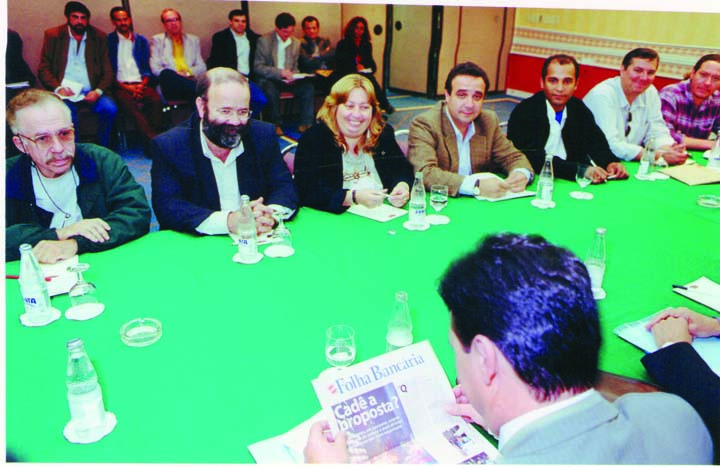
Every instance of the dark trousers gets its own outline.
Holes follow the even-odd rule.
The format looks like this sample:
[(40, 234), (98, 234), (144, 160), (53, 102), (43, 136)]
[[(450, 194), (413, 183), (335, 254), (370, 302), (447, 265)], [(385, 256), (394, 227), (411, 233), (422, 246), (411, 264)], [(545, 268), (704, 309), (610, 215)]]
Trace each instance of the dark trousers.
[(116, 88), (115, 95), (118, 105), (123, 111), (127, 115), (134, 121), (141, 132), (147, 139), (151, 139), (164, 130), (164, 121), (162, 109), (163, 105), (162, 101), (158, 93), (150, 87), (145, 88), (143, 96), (140, 100), (135, 100), (132, 93), (118, 84)]
[(164, 69), (159, 76), (159, 82), (163, 96), (166, 102), (173, 101), (188, 101), (193, 102), (196, 97), (196, 82), (194, 78), (185, 77), (170, 69)]
[(314, 108), (313, 104), (314, 94), (314, 88), (311, 80), (305, 79), (297, 80), (290, 84), (287, 84), (282, 81), (261, 78), (256, 82), (267, 98), (267, 104), (265, 108), (265, 119), (269, 122), (276, 125), (282, 125), (282, 119), (279, 111), (280, 105), (280, 94), (284, 91), (289, 91), (293, 93), (301, 108), (300, 117), (300, 125), (311, 125), (314, 120)]
[(68, 100), (64, 100), (65, 104), (70, 108), (73, 125), (76, 129), (76, 139), (79, 138), (78, 108), (84, 107), (88, 108), (97, 115), (98, 123), (97, 135), (98, 143), (102, 146), (109, 147), (110, 133), (116, 118), (117, 108), (113, 100), (106, 94), (97, 99), (93, 104), (86, 101), (72, 102)]

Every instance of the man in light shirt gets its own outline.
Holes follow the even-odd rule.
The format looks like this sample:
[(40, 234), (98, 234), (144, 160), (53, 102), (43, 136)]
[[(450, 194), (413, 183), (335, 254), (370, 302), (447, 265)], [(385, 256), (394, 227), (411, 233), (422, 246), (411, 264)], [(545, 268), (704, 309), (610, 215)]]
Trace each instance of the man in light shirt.
[(280, 95), (282, 91), (289, 91), (293, 93), (300, 107), (300, 123), (298, 130), (301, 134), (314, 122), (314, 88), (311, 80), (305, 79), (295, 79), (295, 75), (299, 73), (300, 40), (293, 36), (296, 23), (295, 19), (290, 13), (282, 12), (275, 19), (275, 29), (259, 38), (254, 63), (254, 78), (268, 100), (268, 104), (265, 108), (266, 120), (275, 125), (277, 136), (283, 135), (282, 120), (280, 113)]
[[(709, 433), (702, 420), (689, 404), (676, 396), (664, 393), (626, 394), (611, 403), (592, 387), (597, 377), (601, 335), (597, 305), (592, 295), (589, 275), (583, 262), (568, 250), (550, 244), (541, 237), (512, 234), (497, 234), (485, 238), (476, 250), (452, 264), (441, 280), (439, 292), (451, 314), (449, 340), (454, 352), (458, 384), (454, 391), (457, 403), (448, 405), (447, 411), (480, 425), (498, 437), (499, 463), (520, 464), (642, 464), (711, 463), (713, 448)], [(330, 441), (324, 432), (327, 423), (319, 422), (312, 426), (305, 454), (307, 462), (348, 462), (346, 435)]]
[(150, 67), (150, 48), (147, 39), (133, 30), (132, 19), (127, 10), (122, 7), (113, 7), (109, 13), (116, 30), (108, 35), (108, 52), (111, 64), (116, 75), (116, 83), (115, 96), (122, 109), (136, 124), (146, 140), (150, 140), (162, 131), (164, 125), (161, 98), (153, 88), (154, 80)]
[(612, 151), (618, 158), (629, 161), (641, 159), (644, 147), (653, 139), (657, 155), (663, 157), (667, 163), (672, 165), (684, 163), (687, 158), (687, 153), (684, 145), (675, 143), (663, 119), (660, 101), (656, 88), (652, 86), (659, 64), (659, 56), (654, 50), (646, 48), (636, 48), (627, 53), (623, 59), (620, 71), (620, 76), (603, 81), (597, 85), (584, 97), (583, 101), (592, 112), (596, 122), (605, 134)]
[(30, 243), (38, 260), (43, 263), (54, 263), (80, 254), (111, 249), (146, 234), (149, 229), (151, 212), (143, 188), (136, 182), (121, 157), (106, 148), (91, 144), (75, 143), (73, 126), (69, 109), (58, 96), (48, 91), (29, 89), (14, 98), (8, 105), (7, 120), (13, 134), (13, 143), (22, 154), (6, 161), (6, 261), (19, 259), (19, 246), (24, 243)]
[(166, 8), (161, 12), (161, 21), (165, 29), (165, 33), (160, 33), (153, 36), (151, 46), (151, 59), (150, 63), (153, 74), (158, 77), (163, 97), (166, 101), (180, 100), (185, 101), (191, 101), (195, 98), (196, 78), (200, 73), (206, 71), (206, 65), (201, 56), (200, 40), (197, 36), (183, 32), (182, 17), (176, 9)]
[[(410, 124), (408, 157), (417, 172), (422, 172), (425, 185), (429, 189), (434, 184), (448, 185), (448, 193), (452, 196), (477, 194), (486, 197), (498, 198), (511, 192), (522, 192), (533, 179), (533, 171), (527, 158), (502, 133), (497, 116), (494, 112), (481, 109), (489, 84), (489, 80), (484, 70), (474, 63), (464, 62), (452, 68), (445, 82), (445, 102), (439, 102), (431, 109), (417, 116)], [(500, 179), (494, 172), (504, 173), (508, 178)]]
[(258, 235), (269, 231), (274, 227), (273, 210), (279, 206), (293, 210), (297, 208), (298, 198), (290, 172), (280, 154), (278, 141), (272, 125), (250, 118), (250, 93), (247, 79), (237, 71), (226, 68), (215, 68), (199, 76), (196, 102), (197, 112), (186, 122), (155, 138), (150, 145), (153, 162), (151, 170), (152, 186), (152, 204), (161, 228), (203, 235), (236, 233), (241, 195), (250, 196)]
[(97, 138), (100, 145), (108, 147), (111, 130), (117, 114), (117, 107), (109, 95), (114, 79), (114, 75), (108, 57), (106, 34), (89, 24), (90, 12), (84, 4), (76, 1), (70, 1), (65, 4), (64, 13), (67, 23), (45, 31), (38, 70), (38, 78), (45, 89), (52, 91), (62, 98), (71, 110), (73, 125), (78, 129), (78, 107), (87, 107), (98, 116), (98, 127)]
[(553, 155), (553, 168), (554, 176), (573, 181), (580, 165), (588, 166), (584, 173), (595, 183), (602, 183), (610, 177), (620, 179), (628, 179), (627, 170), (611, 152), (604, 134), (596, 124), (591, 112), (580, 99), (573, 96), (579, 82), (580, 66), (573, 56), (559, 54), (548, 57), (545, 61), (541, 73), (541, 90), (515, 107), (510, 115), (507, 132), (508, 137), (518, 149), (522, 151), (530, 161), (535, 171), (541, 172), (547, 154)]
[[(245, 78), (252, 79), (257, 40), (260, 36), (247, 27), (248, 20), (246, 12), (240, 9), (233, 9), (228, 13), (229, 26), (213, 35), (210, 55), (207, 61), (208, 69), (219, 67), (224, 67), (238, 70)], [(251, 99), (250, 108), (257, 115), (268, 102), (262, 91), (250, 80)]]

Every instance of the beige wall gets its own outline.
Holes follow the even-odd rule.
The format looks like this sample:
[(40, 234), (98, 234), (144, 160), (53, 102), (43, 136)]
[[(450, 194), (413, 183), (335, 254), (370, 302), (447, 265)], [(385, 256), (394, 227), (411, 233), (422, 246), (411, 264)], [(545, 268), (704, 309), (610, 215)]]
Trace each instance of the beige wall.
[[(341, 29), (344, 28), (348, 21), (356, 16), (361, 16), (367, 19), (369, 26), (372, 43), (373, 57), (376, 62), (378, 68), (375, 75), (377, 80), (382, 84), (383, 69), (383, 51), (385, 46), (386, 38), (385, 20), (386, 20), (386, 5), (342, 4), (341, 9)], [(382, 28), (382, 34), (376, 35), (373, 31), (378, 23)]]

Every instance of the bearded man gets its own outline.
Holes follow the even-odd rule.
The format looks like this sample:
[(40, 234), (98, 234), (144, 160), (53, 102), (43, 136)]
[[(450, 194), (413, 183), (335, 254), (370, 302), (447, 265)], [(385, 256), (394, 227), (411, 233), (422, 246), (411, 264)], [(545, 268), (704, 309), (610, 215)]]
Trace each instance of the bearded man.
[(273, 125), (250, 119), (250, 91), (247, 79), (237, 71), (227, 68), (215, 68), (198, 76), (196, 105), (197, 110), (189, 120), (152, 140), (150, 146), (153, 162), (151, 171), (152, 183), (152, 203), (160, 228), (204, 235), (236, 233), (241, 195), (249, 195), (254, 213), (258, 235), (271, 230), (274, 225), (273, 211), (282, 208), (296, 210), (298, 203), (298, 196), (290, 173), (281, 156), (278, 142)]

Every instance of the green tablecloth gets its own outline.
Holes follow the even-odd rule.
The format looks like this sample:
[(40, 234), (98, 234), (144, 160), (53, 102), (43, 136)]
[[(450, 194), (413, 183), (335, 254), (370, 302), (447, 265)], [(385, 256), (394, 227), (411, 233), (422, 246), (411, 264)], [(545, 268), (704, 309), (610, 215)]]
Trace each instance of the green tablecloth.
[[(671, 284), (690, 282), (703, 274), (720, 282), (720, 211), (697, 206), (698, 194), (720, 194), (720, 185), (688, 187), (675, 180), (644, 182), (633, 179), (589, 187), (596, 199), (581, 202), (568, 196), (575, 183), (556, 181), (554, 210), (531, 208), (529, 198), (494, 203), (452, 198), (445, 212), (453, 221), (420, 233), (402, 229), (403, 218), (382, 224), (347, 213), (339, 216), (303, 208), (289, 225), (297, 254), (285, 259), (267, 258), (253, 266), (232, 263), (233, 247), (228, 237), (200, 237), (160, 231), (106, 253), (82, 255), (81, 260), (92, 265), (84, 277), (94, 283), (107, 307), (102, 315), (85, 323), (62, 319), (44, 328), (24, 328), (18, 320), (23, 307), (17, 281), (6, 280), (7, 447), (20, 460), (43, 462), (253, 462), (246, 445), (287, 431), (320, 410), (309, 381), (327, 366), (324, 357), (324, 330), (333, 323), (348, 323), (356, 329), (358, 361), (383, 353), (385, 328), (396, 290), (408, 291), (416, 341), (429, 339), (452, 382), (455, 378), (454, 361), (447, 339), (449, 315), (436, 291), (438, 280), (450, 262), (472, 248), (483, 235), (502, 231), (540, 234), (584, 258), (597, 226), (607, 227), (607, 269), (604, 286), (609, 296), (599, 303), (603, 338), (601, 369), (632, 377), (648, 379), (639, 361), (642, 352), (611, 334), (616, 325), (643, 317), (667, 306), (687, 305), (709, 314), (713, 312), (672, 292)], [(107, 409), (118, 415), (116, 430), (95, 445), (74, 445), (63, 439), (62, 430), (69, 417), (65, 393), (66, 340), (81, 337), (98, 372)], [(163, 338), (148, 348), (128, 348), (119, 340), (120, 325), (135, 317), (155, 317), (163, 322)], [(58, 296), (52, 303), (63, 311), (70, 305), (67, 296)], [(6, 264), (7, 274), (18, 273), (18, 262)], [(627, 164), (633, 174), (638, 164)]]

